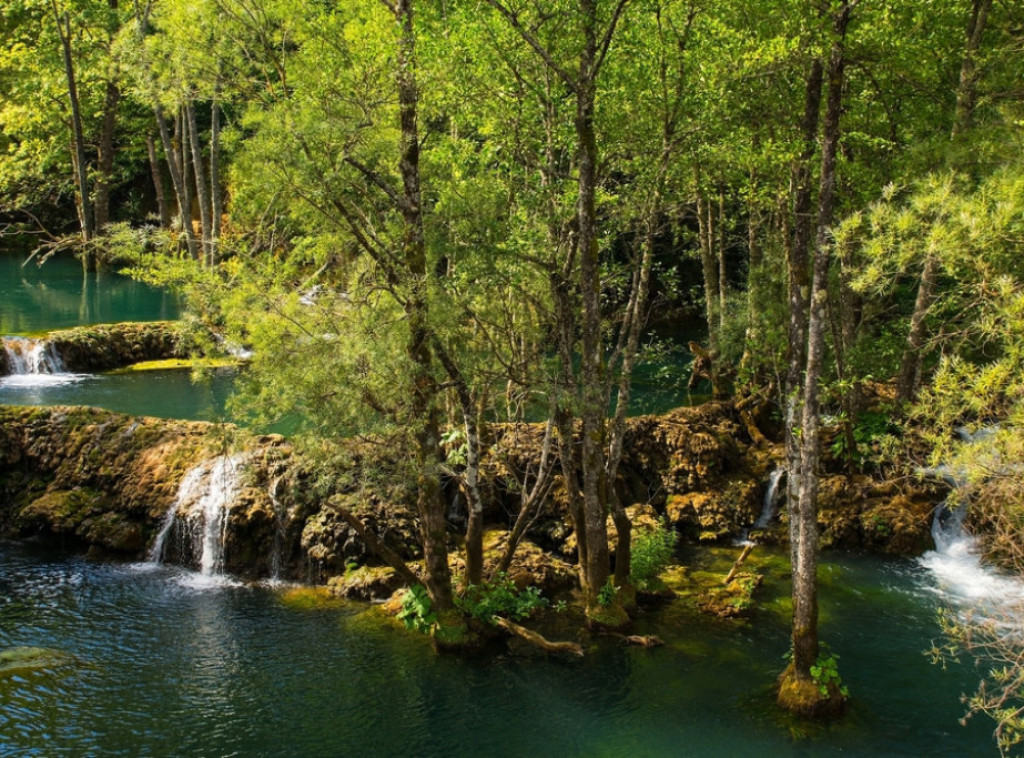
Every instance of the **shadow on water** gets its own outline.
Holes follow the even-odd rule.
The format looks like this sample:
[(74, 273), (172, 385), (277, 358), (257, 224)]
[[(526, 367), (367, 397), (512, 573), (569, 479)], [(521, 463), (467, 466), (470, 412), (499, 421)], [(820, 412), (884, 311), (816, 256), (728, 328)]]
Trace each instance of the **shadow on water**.
[(426, 641), (356, 604), (301, 599), (288, 587), (195, 584), (188, 573), (173, 567), (92, 563), (0, 543), (0, 650), (28, 646), (57, 650), (77, 663), (53, 672), (7, 680), (0, 703), (0, 725), (6, 748), (16, 754), (199, 755), (494, 756), (834, 756), (969, 755), (990, 753), (989, 730), (981, 723), (959, 728), (959, 691), (970, 686), (971, 672), (944, 672), (928, 663), (921, 652), (935, 633), (934, 599), (909, 563), (852, 558), (830, 561), (832, 577), (823, 590), (823, 635), (841, 655), (841, 670), (856, 698), (847, 719), (815, 729), (781, 719), (771, 703), (771, 688), (787, 644), (786, 624), (767, 611), (741, 622), (675, 617), (667, 610), (647, 613), (638, 626), (666, 637), (667, 647), (650, 650), (623, 646), (608, 636), (587, 639), (588, 656), (578, 663), (519, 658), (503, 654), (468, 659), (434, 655)]

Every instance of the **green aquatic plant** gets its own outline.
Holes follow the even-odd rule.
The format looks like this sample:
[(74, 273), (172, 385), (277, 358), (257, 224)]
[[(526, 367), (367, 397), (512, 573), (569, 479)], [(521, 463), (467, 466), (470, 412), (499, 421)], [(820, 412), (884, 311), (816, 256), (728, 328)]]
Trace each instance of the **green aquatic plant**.
[(657, 578), (670, 564), (677, 539), (677, 533), (662, 521), (653, 527), (636, 533), (633, 539), (630, 567), (631, 579), (638, 589), (649, 590)]
[(407, 629), (415, 630), (427, 635), (437, 623), (438, 619), (437, 614), (433, 611), (430, 597), (425, 587), (421, 585), (415, 585), (406, 592), (402, 600), (401, 610), (397, 613), (397, 618), (403, 622)]
[(491, 624), (497, 615), (517, 620), (528, 618), (538, 609), (548, 606), (548, 600), (542, 596), (538, 587), (530, 586), (519, 592), (507, 574), (500, 573), (492, 579), (477, 585), (470, 585), (460, 597), (456, 598), (456, 608), (466, 616)]

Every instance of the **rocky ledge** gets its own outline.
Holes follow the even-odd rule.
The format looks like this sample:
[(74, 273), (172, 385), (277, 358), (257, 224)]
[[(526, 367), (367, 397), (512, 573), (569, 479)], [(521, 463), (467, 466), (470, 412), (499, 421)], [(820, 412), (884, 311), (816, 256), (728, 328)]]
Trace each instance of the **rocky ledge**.
[(15, 373), (14, 363), (35, 349), (40, 349), (51, 359), (55, 358), (57, 366), (49, 367), (75, 373), (86, 373), (112, 370), (140, 362), (189, 358), (190, 344), (183, 334), (180, 322), (160, 321), (154, 322), (104, 324), (71, 328), (52, 332), (40, 339), (8, 338), (4, 340), (4, 350), (0, 350), (0, 375)]
[[(0, 407), (0, 538), (53, 540), (70, 548), (108, 551), (136, 558), (147, 555), (172, 512), (185, 519), (214, 489), (225, 498), (223, 569), (252, 579), (270, 575), (332, 585), (351, 595), (367, 598), (389, 595), (395, 583), (336, 509), (343, 504), (394, 551), (411, 562), (420, 557), (413, 493), (398, 477), (373, 476), (400, 461), (400, 453), (366, 441), (345, 443), (328, 455), (301, 453), (278, 435), (253, 435), (229, 426), (132, 417), (94, 409)], [(780, 448), (750, 440), (733, 406), (724, 402), (632, 419), (618, 486), (635, 524), (665, 520), (685, 541), (726, 544), (749, 530), (762, 515), (770, 471), (779, 463)], [(911, 555), (930, 547), (930, 514), (942, 495), (921, 484), (879, 481), (869, 477), (832, 475), (822, 482), (819, 522), (823, 547), (865, 549)], [(539, 457), (542, 431), (537, 425), (497, 425), (491, 429), (492, 444), (484, 469), (490, 498), (488, 552), (497, 555), (519, 496), (506, 484)], [(565, 511), (565, 486), (558, 482), (509, 575), (554, 591), (572, 580), (574, 540)], [(195, 536), (182, 527), (164, 556), (187, 565), (196, 565)], [(760, 541), (782, 543), (787, 539), (785, 508), (754, 534)], [(212, 482), (213, 460), (227, 460), (231, 451), (231, 483)], [(453, 561), (458, 564), (459, 504), (453, 493), (451, 508)]]

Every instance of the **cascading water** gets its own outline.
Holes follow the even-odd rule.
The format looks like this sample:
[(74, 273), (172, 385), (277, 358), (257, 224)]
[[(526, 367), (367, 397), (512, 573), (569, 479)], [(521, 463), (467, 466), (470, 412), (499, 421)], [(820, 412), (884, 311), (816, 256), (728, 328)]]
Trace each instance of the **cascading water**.
[(781, 502), (785, 495), (785, 491), (779, 486), (786, 471), (784, 467), (778, 466), (771, 472), (763, 501), (761, 514), (751, 526), (743, 528), (733, 541), (736, 546), (757, 544), (748, 537), (752, 530), (763, 530), (767, 528), (775, 517)]
[(61, 358), (52, 343), (44, 340), (36, 340), (19, 337), (4, 337), (2, 341), (3, 354), (0, 367), (6, 367), (8, 375), (0, 379), (4, 384), (15, 386), (50, 385), (78, 381), (83, 376), (66, 372)]
[[(958, 497), (937, 506), (932, 521), (932, 534), (936, 549), (926, 552), (919, 560), (920, 564), (930, 572), (935, 582), (935, 591), (964, 613), (978, 613), (998, 624), (1018, 625), (1024, 614), (1024, 583), (1019, 578), (1008, 576), (983, 563), (977, 538), (963, 528), (969, 502), (964, 488), (965, 472), (956, 466), (942, 465), (921, 471), (925, 474), (941, 479), (956, 488)], [(956, 432), (965, 444), (974, 446), (987, 443), (999, 431), (995, 428), (983, 429), (973, 433), (959, 427)], [(997, 472), (1001, 466), (993, 449), (978, 451), (989, 458), (990, 469)]]
[(762, 511), (759, 517), (752, 526), (753, 529), (765, 529), (775, 517), (785, 491), (780, 489), (780, 484), (786, 471), (785, 467), (779, 466), (770, 473), (768, 486), (764, 498)]
[(180, 484), (178, 494), (151, 549), (150, 558), (151, 562), (162, 562), (170, 557), (177, 557), (179, 561), (192, 564), (205, 578), (222, 574), (224, 561), (224, 545), (228, 513), (241, 488), (240, 474), (244, 464), (244, 455), (228, 456), (224, 455), (205, 461), (188, 472)]

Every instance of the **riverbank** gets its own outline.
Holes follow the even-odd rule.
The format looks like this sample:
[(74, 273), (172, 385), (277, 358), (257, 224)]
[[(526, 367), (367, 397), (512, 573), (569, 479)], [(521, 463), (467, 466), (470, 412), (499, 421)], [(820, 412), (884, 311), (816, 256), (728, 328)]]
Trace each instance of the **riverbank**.
[[(374, 581), (346, 584), (357, 566), (376, 566), (378, 561), (337, 511), (340, 504), (356, 515), (381, 541), (407, 561), (420, 558), (412, 494), (398, 481), (380, 476), (401, 453), (366, 441), (340, 443), (330, 454), (308, 455), (278, 435), (255, 435), (230, 425), (134, 417), (95, 409), (0, 407), (0, 537), (51, 541), (84, 550), (110, 551), (135, 560), (146, 555), (169, 518), (177, 516), (186, 524), (207, 518), (196, 511), (196, 489), (215, 487), (223, 496), (222, 570), (246, 578), (276, 577), (315, 583), (333, 583), (342, 592), (369, 599), (389, 594), (397, 580), (385, 570), (373, 572)], [(690, 544), (727, 544), (749, 535), (768, 545), (786, 542), (786, 509), (766, 515), (766, 493), (782, 452), (775, 446), (751, 441), (733, 404), (713, 403), (631, 420), (618, 488), (636, 525), (661, 519)], [(837, 475), (824, 478), (819, 519), (823, 547), (915, 556), (930, 546), (931, 512), (942, 495), (928, 487)], [(498, 541), (517, 495), (507, 483), (539, 454), (537, 427), (525, 425), (494, 425), (493, 444), (483, 468), (492, 495), (485, 518)], [(529, 535), (523, 556), (546, 555), (547, 567), (515, 565), (544, 589), (564, 586), (575, 547), (564, 507), (565, 493), (559, 482)], [(183, 565), (200, 565), (199, 523), (178, 529), (169, 550)], [(452, 487), (450, 521), (459, 521), (459, 503)], [(231, 458), (230, 471), (213, 463)], [(453, 533), (451, 547), (458, 556), (458, 541)]]

